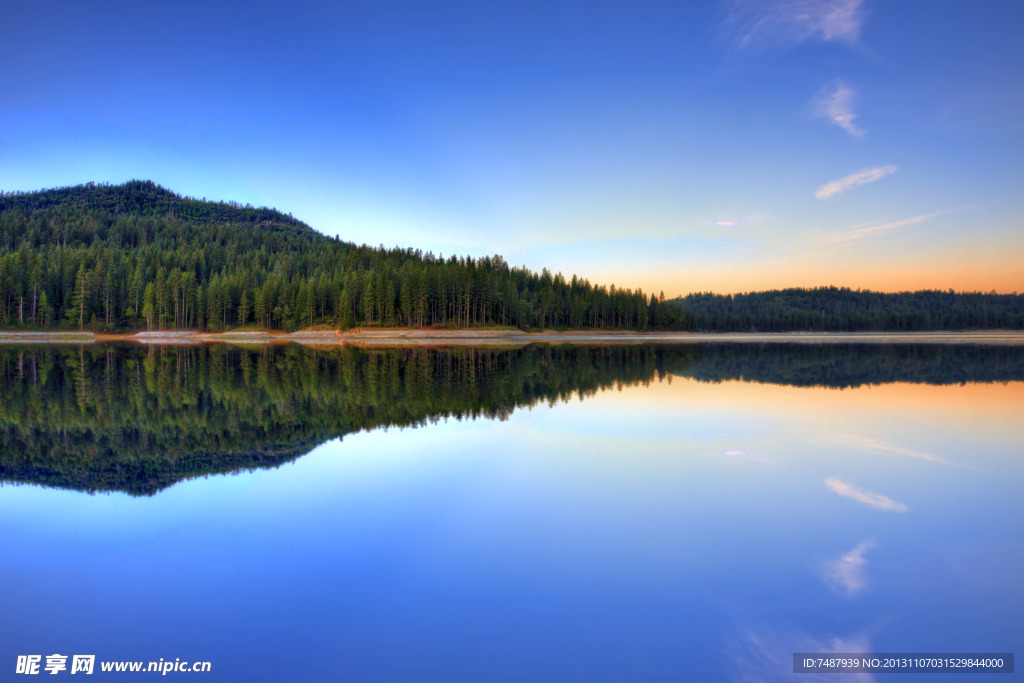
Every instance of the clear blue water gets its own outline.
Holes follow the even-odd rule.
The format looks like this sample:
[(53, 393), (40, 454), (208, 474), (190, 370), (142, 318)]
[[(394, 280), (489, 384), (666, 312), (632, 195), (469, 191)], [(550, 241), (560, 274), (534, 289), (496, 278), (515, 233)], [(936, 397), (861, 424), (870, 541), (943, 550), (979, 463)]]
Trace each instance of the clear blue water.
[[(188, 479), (143, 497), (8, 483), (0, 489), (1, 679), (13, 678), (17, 654), (95, 654), (98, 660), (210, 660), (210, 673), (167, 675), (211, 681), (721, 681), (906, 680), (906, 676), (823, 676), (791, 674), (793, 652), (1019, 652), (1024, 636), (1024, 456), (1024, 382), (931, 385), (897, 382), (840, 389), (728, 380), (711, 383), (666, 372), (643, 382), (515, 409), (507, 419), (443, 419), (414, 428), (369, 429), (330, 440), (280, 467)], [(95, 676), (131, 680), (155, 674), (99, 674)], [(915, 680), (973, 680), (951, 674)]]

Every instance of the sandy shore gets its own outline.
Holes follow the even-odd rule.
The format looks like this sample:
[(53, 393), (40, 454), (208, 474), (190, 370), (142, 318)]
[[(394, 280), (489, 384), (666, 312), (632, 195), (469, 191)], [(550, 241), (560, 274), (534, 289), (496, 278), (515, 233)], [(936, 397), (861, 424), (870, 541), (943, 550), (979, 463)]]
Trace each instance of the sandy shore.
[(191, 331), (146, 332), (131, 334), (99, 334), (87, 332), (0, 332), (0, 343), (45, 343), (74, 344), (122, 341), (150, 344), (185, 344), (218, 343), (245, 344), (298, 343), (313, 345), (401, 346), (406, 345), (523, 345), (532, 343), (619, 344), (640, 344), (655, 343), (680, 344), (718, 342), (743, 343), (856, 343), (1024, 344), (1024, 332), (997, 330), (978, 331), (901, 333), (895, 332), (823, 333), (815, 332), (759, 333), (714, 333), (595, 331), (578, 330), (562, 332), (551, 330), (532, 332), (505, 330), (354, 329), (346, 332), (330, 331), (303, 331), (292, 333), (272, 331), (211, 333)]

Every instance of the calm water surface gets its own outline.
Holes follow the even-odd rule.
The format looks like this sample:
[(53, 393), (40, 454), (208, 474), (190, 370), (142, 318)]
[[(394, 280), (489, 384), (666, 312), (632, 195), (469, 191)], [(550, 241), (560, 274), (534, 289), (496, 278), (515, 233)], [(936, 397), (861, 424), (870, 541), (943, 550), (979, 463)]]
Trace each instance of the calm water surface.
[(93, 654), (100, 660), (206, 660), (213, 665), (206, 681), (645, 681), (906, 680), (906, 676), (792, 675), (793, 652), (1019, 652), (1024, 641), (1024, 457), (1024, 350), (1016, 347), (787, 345), (488, 349), (314, 350), (293, 346), (267, 348), (90, 346), (0, 348), (0, 596), (0, 672), (12, 679), (19, 654)]

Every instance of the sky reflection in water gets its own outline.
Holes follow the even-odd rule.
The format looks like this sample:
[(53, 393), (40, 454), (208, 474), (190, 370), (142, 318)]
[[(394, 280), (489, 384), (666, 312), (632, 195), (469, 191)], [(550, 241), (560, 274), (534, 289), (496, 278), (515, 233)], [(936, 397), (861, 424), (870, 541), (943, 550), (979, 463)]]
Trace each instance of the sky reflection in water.
[(13, 666), (16, 654), (95, 653), (99, 659), (203, 659), (214, 663), (205, 680), (816, 680), (790, 674), (793, 651), (1002, 652), (1020, 650), (1024, 609), (1021, 487), (1024, 383), (949, 385), (890, 384), (839, 390), (738, 382), (708, 383), (680, 376), (515, 412), (505, 421), (454, 419), (424, 428), (365, 431), (328, 442), (281, 468), (184, 481), (151, 497), (83, 493), (23, 485), (0, 488), (2, 667)]

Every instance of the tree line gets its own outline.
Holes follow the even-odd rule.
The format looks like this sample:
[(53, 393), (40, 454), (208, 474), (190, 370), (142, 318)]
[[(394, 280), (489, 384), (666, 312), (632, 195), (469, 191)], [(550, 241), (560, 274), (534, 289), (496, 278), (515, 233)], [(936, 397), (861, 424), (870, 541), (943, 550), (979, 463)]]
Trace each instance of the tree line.
[(357, 326), (466, 328), (484, 326), (707, 331), (906, 331), (992, 328), (1024, 329), (1024, 295), (938, 291), (886, 293), (832, 287), (775, 290), (732, 295), (697, 293), (671, 300), (633, 289), (593, 284), (583, 278), (511, 266), (499, 255), (477, 258), (438, 255), (413, 249), (360, 246), (322, 235), (289, 214), (265, 208), (179, 196), (149, 181), (133, 181), (120, 185), (92, 184), (32, 192), (0, 193), (0, 329), (74, 329), (104, 331), (195, 329), (214, 332), (248, 326), (289, 331), (308, 328), (348, 329)]
[(795, 288), (729, 295), (698, 293), (671, 300), (669, 304), (681, 311), (685, 329), (695, 331), (738, 332), (827, 331), (908, 331), (986, 329), (1024, 329), (1024, 294), (957, 293), (952, 290), (886, 293), (835, 287), (822, 287), (813, 289)]
[(149, 181), (133, 181), (120, 185), (92, 184), (27, 193), (0, 194), (0, 328), (63, 329), (106, 331), (189, 329), (217, 331), (249, 325), (290, 331), (319, 326), (346, 329), (357, 326), (457, 327), (488, 326), (625, 329), (671, 328), (679, 325), (678, 311), (664, 304), (664, 295), (647, 297), (641, 290), (591, 284), (587, 279), (511, 266), (500, 256), (478, 258), (436, 255), (412, 249), (360, 246), (321, 234), (291, 216), (269, 209), (181, 197)]

